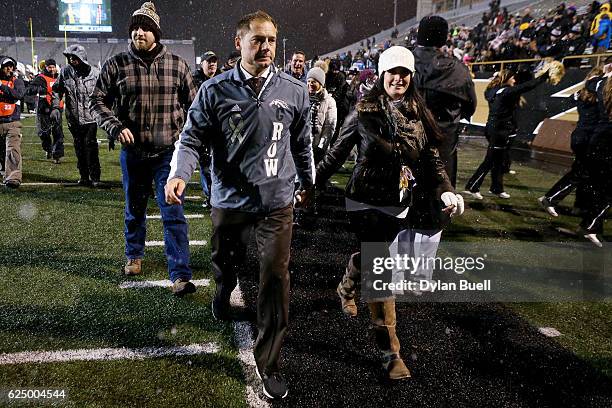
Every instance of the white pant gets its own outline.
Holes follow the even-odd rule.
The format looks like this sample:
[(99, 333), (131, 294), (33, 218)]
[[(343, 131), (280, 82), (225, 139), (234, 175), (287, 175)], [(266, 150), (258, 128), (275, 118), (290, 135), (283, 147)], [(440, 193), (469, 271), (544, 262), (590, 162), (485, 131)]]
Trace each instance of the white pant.
[[(418, 281), (421, 280), (432, 280), (433, 272), (433, 262), (426, 262), (427, 259), (436, 257), (437, 251), (441, 238), (442, 230), (432, 230), (406, 229), (399, 232), (389, 249), (391, 257), (406, 255), (414, 259), (421, 258), (422, 260), (416, 269), (402, 270), (395, 269), (393, 272), (393, 282), (396, 283), (406, 280)], [(394, 294), (403, 294), (403, 290), (395, 290)]]

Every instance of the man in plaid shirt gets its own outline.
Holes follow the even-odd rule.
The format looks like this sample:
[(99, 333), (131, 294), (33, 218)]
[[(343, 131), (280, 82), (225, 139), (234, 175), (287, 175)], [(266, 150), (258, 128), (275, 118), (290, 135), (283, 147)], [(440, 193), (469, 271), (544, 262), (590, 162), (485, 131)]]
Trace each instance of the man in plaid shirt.
[(183, 212), (183, 206), (168, 205), (164, 199), (164, 185), (169, 174), (174, 142), (178, 139), (185, 120), (185, 115), (197, 91), (187, 64), (183, 59), (170, 53), (160, 42), (161, 32), (158, 15), (152, 2), (147, 2), (131, 16), (129, 29), (132, 41), (127, 51), (117, 54), (105, 62), (90, 101), (90, 108), (99, 126), (108, 133), (111, 146), (117, 139), (122, 145), (120, 159), (125, 197), (125, 252), (128, 259), (123, 271), (127, 275), (137, 275), (141, 273), (146, 235), (146, 210), (152, 182), (155, 183), (157, 201), (163, 222), (165, 250), (173, 293), (178, 296), (195, 292), (195, 286), (190, 282), (192, 275), (189, 265), (189, 251), (188, 228)]

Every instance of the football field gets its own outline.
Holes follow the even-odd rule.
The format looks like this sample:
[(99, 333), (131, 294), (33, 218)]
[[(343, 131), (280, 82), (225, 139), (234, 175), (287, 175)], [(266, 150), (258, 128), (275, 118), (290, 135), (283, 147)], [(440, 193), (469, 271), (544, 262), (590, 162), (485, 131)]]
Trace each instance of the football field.
[[(186, 194), (185, 212), (188, 216), (192, 266), (198, 291), (181, 299), (171, 296), (163, 248), (163, 228), (154, 199), (150, 200), (144, 275), (134, 278), (124, 277), (123, 195), (117, 150), (108, 151), (105, 134), (98, 132), (103, 187), (95, 189), (77, 186), (78, 175), (71, 134), (65, 129), (66, 155), (58, 166), (45, 158), (31, 117), (23, 121), (23, 185), (17, 190), (0, 189), (0, 331), (0, 406), (40, 406), (44, 404), (79, 407), (172, 406), (217, 407), (267, 406), (254, 373), (250, 350), (255, 333), (254, 304), (257, 287), (257, 263), (254, 248), (249, 248), (249, 259), (241, 274), (240, 294), (236, 290), (232, 302), (246, 311), (241, 322), (216, 322), (209, 311), (215, 285), (210, 268), (211, 219), (201, 200), (197, 173)], [(373, 341), (368, 335), (367, 309), (362, 303), (357, 319), (345, 320), (334, 292), (355, 239), (347, 232), (341, 191), (323, 196), (320, 219), (311, 228), (295, 230), (292, 247), (290, 324), (282, 361), (290, 396), (279, 405), (291, 407), (364, 406), (583, 406), (612, 407), (612, 302), (580, 302), (481, 304), (398, 304), (398, 330), (404, 356), (414, 378), (394, 385), (383, 383)], [(506, 176), (509, 201), (485, 195), (483, 202), (466, 198), (466, 212), (445, 231), (443, 239), (460, 242), (570, 241), (579, 239), (558, 234), (557, 228), (575, 229), (580, 219), (570, 213), (573, 200), (567, 200), (559, 218), (553, 220), (538, 207), (537, 199), (558, 179), (558, 174), (515, 163), (516, 175)], [(483, 148), (463, 144), (459, 160), (459, 191), (483, 157)], [(9, 390), (64, 390), (64, 396), (45, 401), (41, 398), (8, 399)], [(334, 185), (343, 187), (349, 175), (345, 170), (334, 177)], [(555, 329), (560, 335), (548, 338), (541, 328)], [(612, 241), (609, 224), (604, 241)], [(489, 179), (482, 185), (485, 194)]]

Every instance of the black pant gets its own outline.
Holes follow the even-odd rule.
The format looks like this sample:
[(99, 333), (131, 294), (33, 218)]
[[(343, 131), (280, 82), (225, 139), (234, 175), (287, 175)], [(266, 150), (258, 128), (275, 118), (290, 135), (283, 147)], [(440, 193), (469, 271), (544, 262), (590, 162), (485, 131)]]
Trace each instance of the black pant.
[(68, 127), (73, 136), (74, 140), (74, 147), (77, 158), (77, 165), (81, 180), (85, 181), (89, 180), (94, 181), (99, 181), (101, 172), (99, 158), (99, 149), (96, 136), (97, 128), (96, 123), (82, 125), (73, 125)]
[(466, 190), (473, 192), (478, 192), (488, 172), (491, 171), (492, 181), (490, 191), (495, 194), (498, 194), (504, 191), (503, 180), (504, 159), (506, 152), (506, 148), (504, 147), (489, 145), (484, 160), (470, 179), (466, 185)]
[(582, 149), (575, 152), (576, 156), (570, 170), (559, 180), (553, 186), (544, 196), (555, 206), (571, 193), (574, 189), (578, 188), (576, 200), (578, 208), (585, 208), (585, 203), (584, 190), (582, 187), (586, 181), (585, 165), (586, 153)]
[[(391, 282), (391, 270), (386, 270), (382, 275), (374, 275), (369, 267), (374, 264), (374, 258), (379, 257), (385, 258), (390, 256), (389, 251), (389, 246), (400, 231), (406, 228), (404, 224), (405, 220), (385, 214), (377, 210), (349, 211), (349, 227), (355, 233), (360, 244), (367, 243), (385, 243), (369, 250), (367, 254), (361, 252), (361, 248), (352, 258), (354, 265), (361, 272), (353, 274), (353, 279), (359, 280), (363, 272), (365, 280), (377, 279), (381, 279), (385, 282)], [(371, 284), (366, 284), (363, 292), (364, 298), (373, 299), (387, 299), (392, 297), (392, 292), (379, 290), (373, 292)], [(368, 266), (367, 270), (362, 270), (362, 266)]]
[(292, 229), (293, 209), (291, 205), (284, 208), (275, 210), (268, 213), (250, 213), (241, 211), (217, 208), (212, 208), (211, 215), (213, 224), (212, 245), (212, 265), (218, 290), (222, 289), (231, 291), (237, 284), (237, 272), (244, 262), (250, 230), (254, 229), (259, 259), (259, 288), (257, 300), (257, 318), (258, 334), (254, 347), (254, 355), (258, 368), (267, 373), (278, 372), (281, 347), (287, 331), (289, 302), (289, 274), (288, 270)]
[(62, 126), (62, 111), (58, 109), (54, 109), (48, 115), (39, 111), (38, 116), (39, 136), (42, 143), (42, 147), (44, 151), (51, 154), (53, 159), (58, 159), (64, 156), (64, 136)]

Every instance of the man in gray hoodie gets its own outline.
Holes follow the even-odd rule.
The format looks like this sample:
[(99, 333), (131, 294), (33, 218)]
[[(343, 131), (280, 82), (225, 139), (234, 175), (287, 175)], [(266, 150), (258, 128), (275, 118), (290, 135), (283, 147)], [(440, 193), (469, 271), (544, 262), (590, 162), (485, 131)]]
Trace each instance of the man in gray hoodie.
[(282, 343), (287, 329), (289, 297), (289, 274), (288, 269), (293, 217), (294, 183), (296, 172), (301, 186), (296, 198), (298, 202), (306, 202), (314, 182), (313, 162), (310, 136), (309, 97), (304, 83), (273, 67), (277, 36), (277, 25), (267, 13), (260, 11), (243, 17), (238, 24), (235, 45), (242, 57), (235, 68), (209, 80), (202, 85), (189, 110), (186, 124), (175, 147), (165, 191), (167, 203), (181, 205), (180, 197), (198, 162), (198, 149), (203, 145), (210, 145), (212, 156), (211, 172), (212, 177), (211, 214), (213, 224), (212, 245), (212, 264), (217, 287), (212, 306), (213, 315), (220, 319), (230, 319), (230, 295), (237, 284), (236, 272), (244, 259), (250, 230), (254, 229), (260, 261), (260, 279), (257, 303), (257, 323), (259, 331), (254, 347), (257, 372), (262, 379), (264, 394), (270, 398), (284, 398), (287, 394), (286, 382), (280, 374), (279, 362)]
[(94, 90), (99, 73), (99, 69), (90, 65), (87, 60), (87, 54), (83, 45), (75, 44), (66, 48), (63, 53), (67, 57), (69, 65), (63, 68), (57, 80), (52, 87), (53, 91), (58, 93), (60, 99), (65, 97), (66, 110), (65, 111), (68, 127), (74, 138), (74, 147), (77, 158), (77, 166), (80, 174), (79, 185), (98, 187), (100, 180), (100, 173), (99, 150), (96, 136), (97, 126), (89, 108), (89, 96)]

